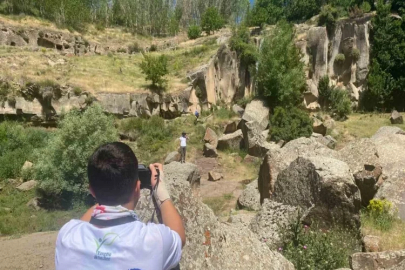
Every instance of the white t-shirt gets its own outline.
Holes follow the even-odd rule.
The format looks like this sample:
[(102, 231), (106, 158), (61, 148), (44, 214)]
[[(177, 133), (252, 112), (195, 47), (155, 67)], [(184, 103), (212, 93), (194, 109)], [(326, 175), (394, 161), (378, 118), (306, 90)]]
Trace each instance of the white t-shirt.
[(56, 270), (99, 270), (103, 269), (130, 270), (164, 270), (173, 268), (178, 265), (181, 258), (181, 250), (182, 246), (181, 239), (177, 232), (173, 231), (164, 225), (151, 223), (147, 224), (137, 221), (117, 226), (105, 228), (98, 228), (87, 222), (76, 220), (72, 220), (63, 226), (59, 232), (56, 244), (55, 259)]
[(180, 146), (182, 147), (186, 147), (187, 138), (186, 138), (182, 136), (181, 138), (180, 136)]

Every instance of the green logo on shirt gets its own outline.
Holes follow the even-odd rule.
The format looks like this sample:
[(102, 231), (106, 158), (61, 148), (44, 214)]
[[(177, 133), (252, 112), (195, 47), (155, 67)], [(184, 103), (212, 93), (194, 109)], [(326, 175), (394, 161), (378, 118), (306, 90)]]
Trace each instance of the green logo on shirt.
[(119, 236), (118, 234), (111, 232), (110, 233), (106, 233), (103, 237), (104, 238), (94, 239), (96, 244), (96, 254), (94, 257), (94, 259), (96, 259), (108, 261), (111, 259), (111, 253), (109, 252), (101, 252), (100, 249), (104, 246), (111, 246)]

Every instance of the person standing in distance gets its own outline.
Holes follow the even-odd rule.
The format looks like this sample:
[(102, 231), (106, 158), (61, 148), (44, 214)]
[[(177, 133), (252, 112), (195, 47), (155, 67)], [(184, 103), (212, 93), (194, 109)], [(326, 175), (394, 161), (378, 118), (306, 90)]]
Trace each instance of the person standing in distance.
[(141, 194), (138, 166), (138, 160), (129, 146), (120, 142), (115, 142), (100, 146), (89, 159), (87, 168), (90, 192), (95, 198), (98, 204), (88, 210), (80, 220), (72, 220), (63, 226), (58, 235), (56, 243), (55, 258), (56, 270), (70, 270), (74, 269), (87, 270), (128, 269), (151, 270), (169, 270), (175, 268), (180, 262), (182, 250), (186, 240), (184, 227), (180, 216), (173, 204), (165, 184), (163, 166), (159, 164), (150, 164), (151, 175), (152, 195), (161, 213), (163, 224), (145, 223), (141, 222), (134, 211)]
[(186, 132), (183, 132), (181, 137), (180, 138), (180, 142), (181, 158), (181, 163), (185, 163), (186, 154), (186, 150), (188, 137), (186, 134)]

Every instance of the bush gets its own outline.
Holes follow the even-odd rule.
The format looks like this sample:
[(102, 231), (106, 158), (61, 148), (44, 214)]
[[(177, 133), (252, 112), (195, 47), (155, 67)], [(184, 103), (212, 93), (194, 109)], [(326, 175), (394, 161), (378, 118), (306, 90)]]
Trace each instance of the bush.
[(300, 53), (297, 47), (295, 46), (294, 31), (291, 25), (286, 23), (280, 23), (273, 31), (271, 36), (265, 38), (260, 51), (259, 61), (256, 78), (257, 82), (257, 88), (258, 94), (267, 100), (268, 104), (272, 109), (278, 106), (282, 106), (286, 107), (295, 106), (302, 102), (302, 94), (305, 90), (307, 86), (304, 70), (304, 65), (301, 59)]
[(302, 225), (299, 217), (294, 222), (289, 225), (283, 235), (283, 246), (278, 249), (283, 255), (287, 259), (292, 262), (297, 270), (310, 270), (314, 269), (331, 270), (339, 268), (347, 268), (349, 265), (349, 257), (352, 253), (361, 251), (358, 236), (351, 232), (340, 228), (333, 228), (329, 230), (320, 229), (315, 226), (310, 227)]
[(344, 63), (346, 59), (344, 54), (339, 54), (337, 55), (336, 55), (335, 59), (335, 63), (339, 64), (343, 64)]
[(349, 17), (352, 18), (358, 18), (363, 16), (364, 14), (363, 10), (356, 5), (351, 8), (350, 7), (349, 13)]
[(392, 203), (386, 200), (373, 199), (370, 202), (365, 213), (372, 221), (373, 225), (379, 230), (383, 231), (387, 231), (391, 229), (395, 220), (393, 215), (394, 211)]
[(146, 75), (146, 80), (148, 80), (152, 81), (152, 85), (155, 86), (163, 87), (163, 86), (166, 81), (163, 77), (168, 74), (168, 58), (164, 55), (156, 56), (144, 54), (143, 53), (144, 59), (141, 63), (140, 66), (142, 73)]
[(350, 56), (353, 60), (353, 61), (357, 62), (359, 60), (360, 56), (360, 51), (356, 48), (355, 48), (351, 51)]
[(127, 49), (125, 48), (121, 48), (123, 47), (117, 49), (118, 54), (119, 53), (127, 53)]
[(88, 194), (87, 161), (97, 147), (108, 142), (112, 142), (118, 140), (117, 131), (115, 128), (113, 118), (104, 114), (103, 109), (98, 105), (92, 105), (83, 114), (77, 110), (73, 110), (63, 116), (58, 125), (58, 129), (43, 150), (37, 153), (41, 157), (35, 167), (36, 173), (36, 177), (40, 182), (39, 188), (44, 200), (54, 207), (71, 207), (72, 199), (83, 200)]
[(218, 30), (222, 28), (224, 24), (224, 22), (221, 16), (216, 7), (208, 7), (202, 16), (201, 20), (201, 24), (202, 30), (206, 32), (208, 36), (209, 35), (210, 35), (212, 31), (214, 31)]
[(190, 25), (187, 32), (189, 40), (190, 39), (196, 39), (200, 37), (201, 35), (201, 31), (202, 31), (200, 27), (197, 25)]
[(361, 4), (360, 9), (364, 12), (362, 13), (367, 13), (371, 11), (371, 7), (370, 3), (369, 3), (366, 1), (365, 1)]
[(131, 54), (141, 52), (142, 50), (137, 42), (134, 42), (134, 43), (128, 46), (128, 53)]
[(270, 121), (271, 126), (271, 130), (270, 137), (271, 135), (271, 140), (276, 141), (283, 140), (287, 142), (301, 137), (310, 137), (313, 131), (312, 122), (309, 116), (306, 112), (295, 107), (287, 109), (280, 107), (276, 107)]
[(255, 65), (258, 59), (258, 53), (256, 48), (257, 47), (252, 44), (250, 44), (250, 34), (248, 28), (242, 25), (238, 28), (233, 30), (233, 34), (229, 42), (231, 50), (232, 50), (236, 51), (239, 57), (240, 57), (241, 63), (246, 66)]
[(230, 110), (224, 107), (220, 107), (222, 108), (216, 110), (213, 112), (214, 116), (220, 119), (229, 119), (235, 116), (236, 114), (232, 111), (234, 110)]
[(150, 52), (154, 52), (158, 51), (158, 48), (156, 44), (152, 44), (149, 49)]
[(326, 75), (319, 80), (318, 86), (319, 98), (318, 97), (319, 103), (324, 110), (327, 110), (330, 103), (331, 92), (333, 89), (333, 88), (329, 86), (330, 82), (329, 77)]
[(73, 88), (73, 92), (76, 96), (80, 96), (82, 94), (83, 90), (79, 87), (75, 87)]
[(332, 112), (336, 113), (340, 118), (344, 118), (345, 117), (351, 113), (351, 101), (349, 96), (347, 92), (343, 90), (337, 89), (335, 89), (331, 91), (330, 99), (330, 103), (332, 108)]
[(329, 35), (333, 35), (336, 27), (336, 24), (338, 16), (338, 10), (332, 6), (330, 5), (326, 5), (321, 8), (321, 11), (319, 15), (319, 20), (318, 24), (321, 26), (326, 26)]

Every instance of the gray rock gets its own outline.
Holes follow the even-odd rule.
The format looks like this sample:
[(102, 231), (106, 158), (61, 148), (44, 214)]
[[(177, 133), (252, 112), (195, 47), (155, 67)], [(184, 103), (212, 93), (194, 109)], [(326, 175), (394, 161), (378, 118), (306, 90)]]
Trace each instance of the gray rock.
[(212, 145), (208, 143), (205, 143), (203, 150), (203, 153), (205, 157), (216, 157), (218, 156), (217, 151), (217, 149)]
[(217, 172), (214, 172), (212, 171), (208, 173), (208, 181), (221, 181), (219, 180), (223, 179), (223, 175)]
[(243, 148), (243, 144), (244, 142), (243, 138), (243, 134), (241, 130), (237, 130), (237, 131), (231, 134), (226, 134), (219, 138), (218, 143), (218, 149), (221, 150), (229, 149), (238, 150), (242, 148)]
[(260, 132), (265, 131), (269, 124), (269, 108), (266, 107), (262, 101), (258, 100), (254, 100), (247, 104), (247, 105), (244, 113), (241, 119), (245, 122), (256, 122), (258, 125), (258, 129)]
[(258, 123), (254, 121), (249, 122), (244, 122), (242, 129), (244, 140), (244, 146), (247, 150), (249, 155), (257, 157), (262, 157), (270, 150), (280, 148), (276, 144), (267, 142), (267, 137), (263, 133)]
[(380, 164), (382, 166), (384, 174), (387, 178), (380, 187), (375, 197), (381, 199), (385, 198), (393, 203), (398, 210), (398, 213), (401, 219), (405, 220), (405, 181), (402, 180), (405, 179), (405, 150), (405, 134), (401, 129), (393, 127), (382, 127), (372, 138), (373, 142), (376, 144), (378, 152)]
[(31, 181), (28, 181), (16, 187), (18, 190), (23, 191), (28, 191), (33, 189), (37, 186), (38, 182), (34, 180), (29, 180)]
[(381, 238), (377, 236), (367, 235), (365, 236), (364, 236), (363, 240), (365, 252), (380, 252), (382, 251), (380, 246)]
[(37, 211), (39, 211), (41, 209), (39, 199), (38, 197), (35, 197), (31, 199), (26, 205), (28, 207), (30, 207)]
[(169, 153), (166, 158), (164, 162), (165, 165), (175, 161), (178, 162), (181, 160), (181, 156), (179, 152), (178, 151), (174, 151), (174, 152)]
[(215, 132), (215, 131), (210, 128), (207, 128), (205, 133), (204, 140), (205, 143), (209, 143), (211, 145), (215, 148), (217, 148), (218, 144), (218, 138)]
[(275, 249), (282, 244), (282, 232), (293, 220), (297, 218), (298, 214), (298, 208), (273, 201), (266, 199), (263, 204), (261, 209), (254, 219), (251, 221), (250, 228), (254, 233), (256, 233), (260, 241), (265, 242), (271, 249)]
[(130, 94), (115, 94), (105, 93), (103, 94), (99, 94), (97, 95), (97, 99), (98, 101), (106, 112), (117, 115), (128, 115), (130, 111), (131, 107), (130, 98)]
[(245, 110), (243, 108), (236, 104), (235, 103), (232, 107), (233, 112), (238, 115), (241, 116), (243, 116)]
[(337, 142), (332, 136), (328, 135), (326, 136), (320, 136), (316, 138), (317, 140), (317, 141), (331, 149), (335, 149)]
[(401, 250), (397, 251), (374, 252), (362, 253), (356, 253), (351, 256), (351, 268), (354, 270), (382, 270), (386, 269), (391, 270), (399, 270), (404, 269), (405, 263), (405, 250)]
[(348, 164), (354, 176), (356, 184), (359, 188), (361, 193), (362, 201), (363, 206), (367, 206), (370, 200), (373, 199), (382, 181), (382, 170), (376, 145), (372, 140), (365, 138), (348, 143), (349, 144), (339, 151), (340, 159)]
[(171, 162), (173, 163), (168, 164), (164, 166), (165, 172), (166, 170), (170, 171), (174, 171), (178, 170), (176, 176), (189, 182), (191, 187), (195, 187), (200, 185), (200, 181), (201, 177), (198, 168), (195, 164), (189, 163)]
[(326, 135), (327, 129), (323, 122), (317, 118), (313, 118), (313, 132), (315, 133), (322, 134), (324, 136)]
[[(248, 268), (255, 269), (286, 270), (294, 270), (293, 265), (284, 258), (281, 254), (272, 251), (264, 244), (257, 240), (254, 234), (244, 226), (235, 224), (228, 224), (220, 223), (210, 208), (202, 202), (200, 197), (194, 196), (189, 184), (186, 179), (192, 176), (182, 172), (182, 164), (178, 164), (175, 162), (164, 166), (165, 182), (174, 204), (180, 214), (185, 226), (187, 238), (187, 242), (183, 250), (180, 268), (185, 270), (190, 269), (244, 269)], [(149, 221), (152, 215), (153, 207), (150, 203), (149, 196), (149, 191), (145, 190), (137, 206), (136, 211), (141, 220), (145, 221)]]
[(261, 160), (260, 159), (260, 158), (249, 155), (246, 155), (244, 159), (243, 160), (244, 163), (247, 164), (253, 164)]
[(225, 125), (224, 130), (224, 134), (230, 134), (236, 132), (238, 129), (238, 127), (240, 120), (234, 120), (229, 122)]
[(22, 167), (21, 169), (22, 171), (27, 170), (28, 170), (32, 169), (33, 165), (34, 164), (28, 161), (26, 161)]
[(355, 183), (351, 172), (349, 166), (345, 163), (339, 160), (322, 156), (317, 157), (300, 157), (290, 164), (288, 168), (279, 173), (275, 184), (274, 191), (272, 198), (276, 201), (285, 204), (301, 208), (306, 211), (305, 220), (309, 223), (314, 221), (323, 226), (329, 227), (335, 223), (351, 228), (359, 228), (360, 225), (359, 214), (361, 206), (361, 199), (359, 190)]
[(264, 158), (259, 171), (259, 191), (261, 195), (261, 203), (266, 198), (270, 198), (270, 196), (274, 190), (274, 186), (279, 172), (285, 169), (299, 156), (315, 156), (338, 157), (338, 153), (328, 148), (314, 139), (312, 138), (301, 138), (291, 141), (284, 145), (284, 147), (268, 151)]
[(241, 208), (245, 208), (249, 210), (253, 210), (256, 211), (260, 210), (261, 206), (260, 205), (260, 194), (258, 190), (258, 181), (257, 179), (252, 182), (252, 183), (248, 184), (238, 199), (238, 206)]
[(394, 110), (391, 115), (390, 120), (391, 124), (403, 124), (404, 122), (403, 123), (403, 118), (402, 116), (398, 111)]
[(240, 213), (240, 211), (235, 211), (233, 212), (232, 212), (228, 220), (228, 222), (235, 224), (245, 226), (243, 227), (249, 228), (251, 222), (255, 217), (256, 214), (252, 212), (244, 212)]

